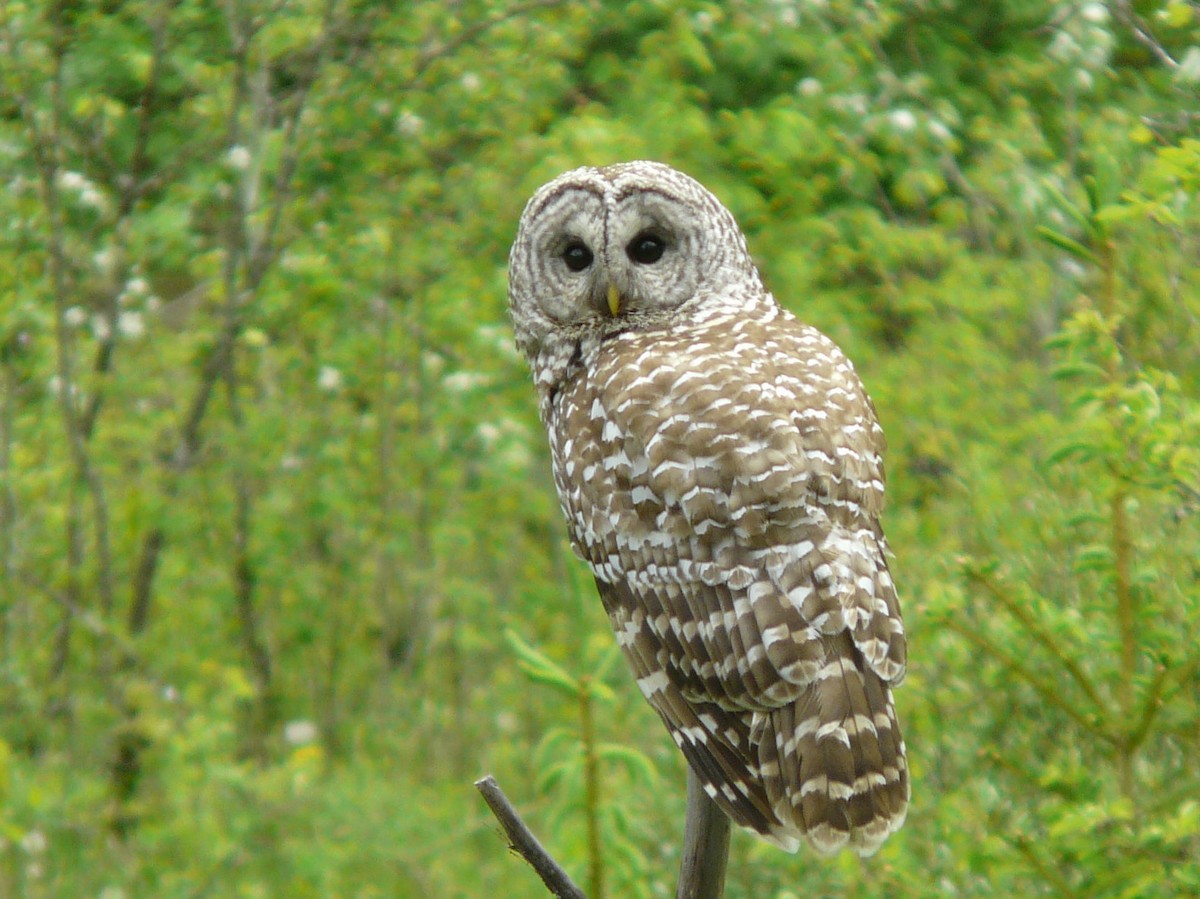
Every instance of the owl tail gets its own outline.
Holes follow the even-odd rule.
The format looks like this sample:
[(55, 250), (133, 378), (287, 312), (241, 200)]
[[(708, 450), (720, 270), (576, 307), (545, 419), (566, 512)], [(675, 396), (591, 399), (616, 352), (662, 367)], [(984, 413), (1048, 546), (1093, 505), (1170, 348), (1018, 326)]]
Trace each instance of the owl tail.
[(832, 657), (796, 702), (762, 713), (755, 727), (761, 773), (769, 801), (784, 830), (798, 829), (818, 851), (828, 853), (848, 846), (861, 856), (873, 854), (887, 837), (902, 825), (908, 805), (909, 785), (905, 751), (889, 686), (873, 671), (860, 669), (853, 651)]

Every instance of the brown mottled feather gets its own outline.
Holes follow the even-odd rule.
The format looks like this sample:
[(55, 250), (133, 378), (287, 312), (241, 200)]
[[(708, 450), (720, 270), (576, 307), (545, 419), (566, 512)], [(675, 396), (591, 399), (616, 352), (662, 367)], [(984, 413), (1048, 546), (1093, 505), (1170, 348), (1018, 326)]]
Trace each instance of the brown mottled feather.
[[(882, 529), (884, 439), (870, 401), (849, 361), (829, 339), (780, 308), (763, 287), (731, 215), (701, 185), (663, 165), (633, 163), (568, 173), (539, 190), (526, 209), (510, 263), (510, 298), (518, 344), (531, 364), (552, 452), (556, 485), (574, 549), (589, 564), (614, 631), (642, 691), (714, 799), (737, 822), (792, 851), (804, 836), (819, 850), (873, 852), (904, 820), (909, 792), (908, 772), (891, 690), (905, 675), (906, 643)], [(630, 248), (646, 233), (667, 235), (661, 259), (639, 264)], [(564, 264), (563, 247), (584, 245), (592, 254), (580, 269)], [(614, 290), (623, 304), (615, 314), (608, 304)]]
[[(633, 603), (645, 614), (637, 642), (623, 645), (639, 680), (662, 665), (671, 690), (647, 695), (695, 767), (717, 767), (737, 788), (735, 797), (715, 796), (735, 820), (769, 836), (798, 830), (821, 848), (875, 848), (902, 816), (907, 796), (907, 773), (888, 686), (903, 677), (906, 647), (877, 517), (882, 503), (882, 435), (852, 367), (827, 339), (782, 312), (770, 318), (770, 345), (745, 322), (735, 332), (716, 327), (679, 335), (655, 332), (621, 335), (601, 347), (591, 368), (582, 369), (549, 409), (559, 434), (569, 434), (577, 468), (595, 464), (591, 479), (563, 479), (560, 488), (576, 549), (591, 565), (618, 633)], [(705, 701), (731, 714), (714, 720), (736, 721), (740, 744), (731, 744), (714, 731), (706, 744), (677, 736), (698, 726), (694, 710)], [(783, 767), (779, 775), (735, 776), (726, 761), (739, 757), (741, 770)], [(778, 358), (811, 360), (785, 371)], [(756, 720), (761, 722), (757, 741), (748, 736)], [(775, 376), (763, 385), (761, 369)], [(852, 447), (846, 433), (863, 438)], [(633, 650), (647, 639), (653, 648)]]

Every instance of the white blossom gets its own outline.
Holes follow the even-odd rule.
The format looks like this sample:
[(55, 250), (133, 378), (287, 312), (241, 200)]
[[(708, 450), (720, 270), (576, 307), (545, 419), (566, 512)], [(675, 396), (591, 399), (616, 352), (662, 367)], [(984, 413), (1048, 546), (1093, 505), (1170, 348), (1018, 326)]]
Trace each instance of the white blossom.
[(461, 79), (461, 85), (465, 91), (473, 93), (479, 90), (482, 85), (482, 80), (478, 74), (474, 72), (465, 72)]
[(802, 79), (796, 84), (796, 89), (799, 94), (806, 97), (811, 97), (820, 94), (822, 90), (822, 83), (816, 78), (811, 76)]
[[(51, 394), (57, 397), (61, 397), (67, 392), (64, 388), (64, 383), (59, 375), (53, 375), (47, 381), (47, 387)], [(81, 393), (78, 384), (70, 383), (69, 396), (71, 400), (79, 400)]]
[(861, 93), (840, 94), (832, 98), (831, 105), (838, 110), (862, 117), (868, 112), (868, 105), (867, 98)]
[(60, 187), (67, 190), (80, 191), (91, 186), (89, 181), (80, 173), (72, 171), (64, 171), (58, 174), (58, 182)]
[(72, 327), (80, 327), (87, 321), (87, 314), (85, 310), (79, 306), (72, 306), (64, 311), (64, 320), (66, 324)]
[(294, 746), (301, 746), (315, 742), (318, 736), (318, 730), (316, 726), (311, 720), (303, 719), (286, 722), (284, 729), (284, 738), (286, 742)]
[(113, 267), (116, 260), (116, 254), (112, 247), (107, 247), (93, 254), (93, 262), (97, 269), (102, 272), (109, 272)]
[(489, 422), (483, 422), (477, 428), (477, 433), (485, 448), (489, 451), (495, 447), (501, 436), (501, 431), (499, 427), (493, 423)]
[(442, 382), (447, 392), (456, 393), (464, 393), (488, 383), (487, 376), (479, 372), (459, 371), (447, 375)]
[(431, 376), (435, 377), (440, 376), (446, 366), (446, 360), (441, 354), (427, 350), (422, 352), (421, 357), (421, 362), (426, 372)]
[(424, 124), (423, 118), (409, 111), (403, 111), (397, 118), (396, 128), (401, 135), (408, 137), (415, 137), (423, 130)]
[(327, 365), (322, 365), (319, 370), (317, 380), (317, 385), (320, 390), (327, 392), (334, 392), (340, 389), (343, 383), (343, 378), (340, 370), (335, 367)]
[(231, 168), (240, 171), (244, 171), (249, 168), (252, 158), (250, 152), (246, 147), (239, 145), (234, 145), (228, 150), (226, 158)]
[(1065, 61), (1075, 58), (1079, 52), (1079, 46), (1074, 36), (1065, 30), (1060, 30), (1055, 35), (1048, 49), (1050, 56), (1060, 61)]
[(1174, 75), (1179, 81), (1190, 83), (1200, 82), (1200, 46), (1191, 46), (1186, 50)]
[(117, 321), (117, 328), (119, 333), (125, 337), (136, 338), (143, 336), (145, 332), (145, 326), (142, 313), (135, 311), (122, 311), (119, 315)]
[(899, 108), (889, 112), (888, 119), (891, 124), (896, 130), (907, 133), (913, 131), (917, 125), (917, 119), (915, 115), (912, 111), (905, 108)]
[(84, 205), (101, 211), (106, 205), (104, 195), (96, 188), (90, 185), (80, 190), (80, 202)]
[(21, 847), (27, 853), (31, 855), (36, 855), (40, 854), (46, 850), (48, 843), (46, 836), (40, 829), (32, 829), (25, 834), (21, 840)]

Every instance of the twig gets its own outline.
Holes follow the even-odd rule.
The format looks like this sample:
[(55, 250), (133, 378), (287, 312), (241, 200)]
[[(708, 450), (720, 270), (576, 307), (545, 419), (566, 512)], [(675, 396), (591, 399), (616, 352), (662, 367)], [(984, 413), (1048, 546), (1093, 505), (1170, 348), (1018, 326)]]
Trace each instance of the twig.
[(1064, 899), (1079, 899), (1081, 894), (1075, 890), (1062, 874), (1040, 857), (1032, 840), (1020, 832), (1012, 836), (1005, 835), (1001, 831), (1001, 838), (1018, 852), (1043, 879)]
[(1048, 633), (1029, 610), (1026, 603), (1019, 602), (1002, 589), (1000, 585), (985, 572), (977, 568), (967, 569), (967, 579), (979, 585), (1029, 632), (1031, 636), (1053, 656), (1073, 678), (1096, 708), (1102, 710), (1106, 708), (1106, 703), (1101, 699), (1097, 690), (1076, 660), (1067, 653), (1061, 643)]
[(1044, 682), (1027, 666), (971, 627), (962, 624), (948, 617), (945, 622), (948, 627), (997, 661), (1009, 671), (1032, 686), (1044, 700), (1062, 711), (1085, 730), (1115, 746), (1119, 743), (1120, 737), (1110, 732), (1104, 722), (1095, 719), (1093, 715), (1086, 714), (1051, 685)]
[(1153, 56), (1170, 69), (1175, 69), (1179, 68), (1179, 62), (1173, 58), (1159, 40), (1152, 34), (1144, 21), (1135, 13), (1129, 0), (1114, 0), (1106, 5), (1110, 13), (1130, 30), (1134, 38), (1145, 47)]
[(675, 899), (719, 899), (723, 896), (730, 835), (730, 819), (722, 812), (705, 792), (700, 780), (689, 765), (687, 772), (687, 804), (683, 855)]
[(517, 852), (537, 873), (550, 892), (561, 899), (586, 899), (585, 895), (574, 883), (569, 876), (546, 851), (522, 820), (492, 776), (488, 775), (474, 783), (476, 787), (503, 828), (511, 850)]

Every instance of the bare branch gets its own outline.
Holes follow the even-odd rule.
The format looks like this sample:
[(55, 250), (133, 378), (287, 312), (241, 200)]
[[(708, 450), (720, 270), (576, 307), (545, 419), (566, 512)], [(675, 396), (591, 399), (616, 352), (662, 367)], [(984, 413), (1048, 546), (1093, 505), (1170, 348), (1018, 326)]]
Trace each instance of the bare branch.
[(80, 418), (80, 431), (85, 442), (90, 439), (106, 397), (106, 377), (111, 371), (120, 330), (117, 326), (120, 296), (130, 272), (130, 263), (125, 250), (130, 221), (138, 202), (145, 195), (151, 181), (148, 151), (154, 117), (159, 110), (160, 82), (164, 60), (169, 49), (167, 38), (170, 13), (177, 4), (177, 0), (159, 6), (151, 25), (153, 35), (148, 74), (136, 107), (137, 125), (136, 139), (127, 169), (115, 179), (119, 197), (113, 231), (116, 236), (115, 243), (121, 259), (115, 279), (105, 303), (104, 313), (107, 329), (97, 348), (92, 367), (93, 385), (87, 404)]
[(1119, 21), (1129, 29), (1135, 39), (1149, 50), (1152, 55), (1169, 68), (1178, 69), (1179, 63), (1170, 54), (1158, 39), (1152, 34), (1144, 21), (1135, 13), (1129, 0), (1111, 0), (1106, 4), (1113, 17)]
[[(247, 218), (254, 212), (243, 205), (238, 193), (231, 214), (231, 233), (226, 244), (224, 271), (226, 298), (223, 325), (206, 360), (180, 427), (163, 488), (164, 498), (173, 498), (180, 488), (181, 476), (193, 465), (203, 442), (203, 427), (216, 386), (233, 363), (244, 322), (246, 304), (253, 298), (270, 266), (278, 254), (277, 231), (291, 193), (293, 178), (302, 149), (299, 128), (305, 99), (320, 74), (325, 55), (335, 2), (327, 5), (326, 30), (319, 37), (296, 104), (284, 128), (287, 151), (275, 181), (273, 200), (263, 237), (255, 244), (248, 235)], [(143, 539), (128, 619), (133, 633), (142, 630), (147, 620), (158, 560), (166, 536), (161, 526), (153, 527)], [(234, 50), (233, 88), (229, 106), (229, 147), (239, 143), (241, 133), (238, 118), (247, 95), (246, 72), (249, 37), (231, 10), (230, 17), (231, 40)]]
[(585, 895), (569, 876), (547, 852), (522, 820), (493, 777), (488, 775), (474, 783), (505, 832), (510, 850), (519, 854), (537, 873), (550, 892), (561, 899), (586, 899)]
[(675, 899), (719, 899), (723, 896), (730, 835), (730, 821), (706, 793), (699, 778), (688, 765), (687, 773), (687, 806), (683, 855)]

